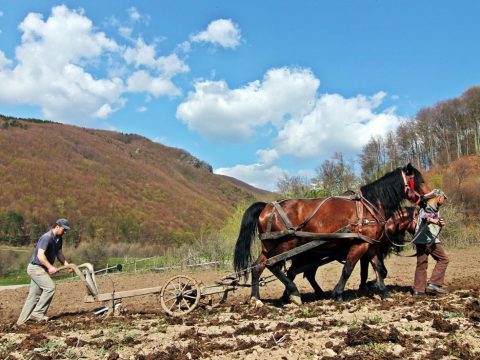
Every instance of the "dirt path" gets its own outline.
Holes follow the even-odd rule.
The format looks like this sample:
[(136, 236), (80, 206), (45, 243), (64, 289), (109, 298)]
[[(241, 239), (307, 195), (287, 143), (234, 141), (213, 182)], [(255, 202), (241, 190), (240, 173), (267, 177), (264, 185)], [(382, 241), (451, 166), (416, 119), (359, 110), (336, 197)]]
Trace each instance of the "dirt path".
[[(94, 316), (91, 310), (99, 305), (83, 304), (84, 289), (76, 281), (59, 283), (49, 314), (54, 319), (48, 323), (17, 327), (13, 324), (19, 313), (27, 292), (26, 288), (0, 291), (0, 358), (21, 359), (54, 359), (59, 358), (80, 359), (197, 359), (201, 358), (224, 359), (322, 359), (480, 359), (480, 268), (478, 264), (480, 248), (447, 250), (451, 260), (447, 274), (447, 285), (453, 292), (441, 297), (411, 298), (410, 291), (415, 262), (415, 258), (391, 257), (385, 262), (390, 272), (386, 282), (392, 294), (391, 301), (382, 301), (377, 297), (355, 297), (359, 278), (357, 269), (347, 285), (346, 302), (338, 303), (331, 300), (316, 300), (311, 289), (304, 279), (299, 276), (296, 281), (303, 294), (304, 306), (283, 305), (278, 299), (284, 290), (278, 281), (260, 289), (265, 306), (256, 309), (249, 303), (248, 289), (242, 289), (230, 296), (227, 303), (213, 309), (205, 304), (184, 319), (171, 318), (162, 313), (156, 295), (127, 299), (123, 302), (121, 315), (115, 318)], [(162, 285), (171, 275), (145, 274), (98, 278), (100, 291), (132, 289)], [(318, 270), (317, 279), (325, 290), (331, 290), (338, 279), (341, 268), (340, 264), (329, 264)], [(207, 284), (222, 277), (225, 273), (209, 272), (189, 274)]]

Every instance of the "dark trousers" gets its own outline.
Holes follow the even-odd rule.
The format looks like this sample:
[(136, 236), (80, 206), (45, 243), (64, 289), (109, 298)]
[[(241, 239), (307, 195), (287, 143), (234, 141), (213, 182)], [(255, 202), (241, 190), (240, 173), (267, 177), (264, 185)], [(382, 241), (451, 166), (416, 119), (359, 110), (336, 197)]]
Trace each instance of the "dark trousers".
[(425, 292), (427, 283), (428, 256), (431, 255), (436, 262), (436, 264), (430, 278), (429, 283), (442, 286), (444, 282), (445, 273), (449, 262), (449, 259), (443, 247), (439, 244), (416, 244), (417, 252), (417, 262), (414, 281), (413, 290), (420, 292)]

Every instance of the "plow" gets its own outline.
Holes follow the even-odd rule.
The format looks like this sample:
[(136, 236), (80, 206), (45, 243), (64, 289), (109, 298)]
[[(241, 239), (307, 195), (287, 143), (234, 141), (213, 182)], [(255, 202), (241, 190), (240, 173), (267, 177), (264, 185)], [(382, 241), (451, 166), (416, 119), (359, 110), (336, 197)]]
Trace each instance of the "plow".
[[(231, 275), (225, 276), (211, 284), (205, 285), (191, 277), (186, 275), (176, 275), (170, 278), (161, 286), (120, 291), (113, 289), (108, 292), (100, 292), (97, 283), (93, 265), (89, 263), (85, 263), (80, 265), (70, 264), (58, 268), (59, 272), (69, 270), (74, 272), (85, 286), (86, 292), (84, 299), (84, 303), (108, 303), (111, 305), (103, 309), (113, 316), (122, 299), (126, 298), (150, 295), (157, 295), (160, 299), (160, 304), (164, 312), (171, 316), (178, 317), (184, 316), (196, 309), (202, 300), (208, 299), (210, 304), (214, 306), (226, 301), (229, 293), (234, 291), (239, 287), (249, 287), (252, 285), (240, 283), (238, 277)], [(269, 281), (262, 279), (264, 284)], [(218, 304), (214, 303), (214, 300), (218, 300)]]

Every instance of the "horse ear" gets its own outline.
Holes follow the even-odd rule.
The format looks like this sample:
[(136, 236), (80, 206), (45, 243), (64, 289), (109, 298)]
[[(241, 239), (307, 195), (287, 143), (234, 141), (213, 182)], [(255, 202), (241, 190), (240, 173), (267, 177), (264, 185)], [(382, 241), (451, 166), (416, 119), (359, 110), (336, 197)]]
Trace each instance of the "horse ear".
[(407, 176), (410, 176), (414, 174), (414, 169), (413, 165), (409, 162), (404, 168), (404, 170)]

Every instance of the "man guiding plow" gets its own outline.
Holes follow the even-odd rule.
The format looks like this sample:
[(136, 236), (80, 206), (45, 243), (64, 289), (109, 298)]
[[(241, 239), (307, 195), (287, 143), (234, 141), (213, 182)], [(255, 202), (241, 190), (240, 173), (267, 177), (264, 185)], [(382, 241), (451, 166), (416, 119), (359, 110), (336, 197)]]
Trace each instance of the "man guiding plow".
[(27, 268), (27, 272), (31, 279), (28, 296), (16, 324), (20, 325), (28, 321), (48, 321), (46, 314), (55, 293), (55, 284), (50, 276), (56, 273), (59, 270), (53, 265), (56, 258), (64, 265), (68, 265), (62, 250), (63, 236), (70, 227), (68, 219), (61, 218), (56, 221), (51, 230), (41, 236), (38, 241)]

